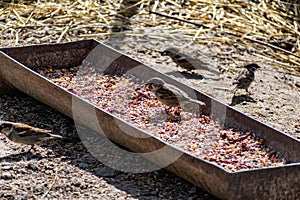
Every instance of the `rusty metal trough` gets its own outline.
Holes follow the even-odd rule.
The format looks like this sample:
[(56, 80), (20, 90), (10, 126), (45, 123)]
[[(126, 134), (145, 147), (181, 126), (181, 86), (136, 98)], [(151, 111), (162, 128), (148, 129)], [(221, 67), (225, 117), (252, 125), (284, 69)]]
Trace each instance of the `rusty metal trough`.
[[(95, 40), (84, 40), (70, 43), (47, 45), (39, 45), (0, 49), (0, 81), (2, 89), (15, 88), (54, 108), (91, 129), (98, 130), (91, 121), (92, 116), (84, 115), (74, 118), (74, 101), (79, 105), (75, 108), (80, 108), (82, 112), (91, 109), (95, 111), (101, 127), (107, 137), (113, 141), (135, 152), (152, 152), (168, 144), (160, 140), (103, 110), (98, 108), (77, 96), (56, 85), (44, 77), (33, 71), (37, 68), (50, 66), (60, 68), (79, 66), (83, 61), (87, 65), (100, 66), (99, 70), (112, 74), (122, 74), (127, 72), (136, 76), (143, 80), (147, 80), (154, 76), (163, 78), (168, 82), (175, 85), (208, 104), (203, 112), (210, 114), (214, 108), (214, 113), (218, 118), (219, 109), (221, 118), (223, 111), (227, 112), (224, 121), (224, 125), (247, 131), (253, 131), (266, 140), (268, 147), (277, 151), (290, 162), (282, 167), (272, 167), (245, 171), (229, 172), (217, 165), (195, 157), (169, 145), (169, 151), (174, 154), (178, 153), (182, 154), (176, 161), (165, 168), (170, 171), (222, 199), (296, 199), (300, 197), (300, 141), (295, 139), (232, 108), (222, 103), (147, 66), (102, 44)], [(149, 159), (159, 165), (166, 155), (162, 155)], [(148, 137), (134, 137), (126, 134), (126, 129)]]

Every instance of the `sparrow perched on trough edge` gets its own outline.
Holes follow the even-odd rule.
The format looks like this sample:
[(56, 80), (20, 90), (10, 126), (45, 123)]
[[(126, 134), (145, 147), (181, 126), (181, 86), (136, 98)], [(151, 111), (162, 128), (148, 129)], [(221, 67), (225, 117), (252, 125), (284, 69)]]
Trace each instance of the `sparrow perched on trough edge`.
[(199, 106), (203, 106), (207, 105), (204, 102), (192, 99), (184, 92), (175, 86), (170, 84), (165, 83), (162, 79), (155, 77), (150, 79), (146, 82), (146, 86), (150, 87), (150, 90), (152, 90), (159, 101), (170, 107), (175, 107), (180, 105), (180, 103), (195, 103), (201, 105)]
[(248, 89), (251, 84), (254, 81), (255, 75), (256, 68), (257, 69), (261, 67), (256, 64), (257, 63), (252, 63), (245, 66), (244, 67), (237, 75), (234, 80), (233, 85), (235, 85), (232, 91), (235, 94), (238, 88), (239, 89), (245, 89), (248, 94)]
[(177, 65), (189, 71), (196, 69), (196, 68), (190, 61), (193, 59), (189, 57), (188, 56), (181, 53), (180, 53), (178, 49), (171, 47), (172, 48), (168, 48), (161, 53), (162, 56), (166, 56), (166, 55), (170, 57)]
[(0, 132), (6, 136), (9, 139), (14, 142), (19, 143), (30, 145), (31, 145), (31, 147), (28, 152), (34, 147), (34, 144), (37, 144), (44, 141), (51, 139), (59, 139), (63, 138), (63, 137), (59, 135), (51, 134), (51, 131), (30, 126), (30, 125), (25, 124), (21, 123), (17, 123), (6, 121), (0, 121)]

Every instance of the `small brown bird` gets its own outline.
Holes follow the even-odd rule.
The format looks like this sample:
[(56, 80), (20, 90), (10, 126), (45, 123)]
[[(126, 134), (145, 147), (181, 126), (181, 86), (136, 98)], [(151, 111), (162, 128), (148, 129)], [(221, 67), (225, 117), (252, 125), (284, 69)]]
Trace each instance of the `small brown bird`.
[(192, 99), (184, 92), (175, 86), (170, 84), (165, 83), (162, 79), (155, 77), (150, 79), (149, 79), (146, 84), (151, 91), (153, 91), (158, 100), (170, 107), (175, 107), (180, 105), (180, 103), (195, 103), (201, 105), (199, 106), (203, 106), (207, 105), (204, 102)]
[(179, 66), (189, 71), (196, 69), (196, 68), (191, 62), (193, 59), (190, 57), (184, 54), (180, 53), (178, 49), (171, 47), (172, 48), (168, 48), (161, 53), (162, 56), (166, 56), (166, 55), (170, 57), (173, 61), (174, 62)]
[(207, 59), (205, 56), (200, 58), (201, 59), (196, 59), (183, 53), (179, 51), (179, 49), (172, 47), (171, 47), (166, 49), (160, 54), (163, 56), (168, 56), (180, 67), (187, 70), (187, 71), (196, 70), (194, 69), (203, 70), (200, 72), (205, 73), (209, 72), (210, 74), (211, 75), (207, 74), (204, 76), (201, 74), (204, 78), (214, 78), (216, 77), (211, 77), (212, 74), (217, 75), (221, 74), (220, 73), (220, 72), (212, 68), (212, 61), (211, 63), (207, 61)]
[(28, 152), (34, 147), (34, 144), (37, 144), (44, 141), (51, 139), (59, 139), (63, 138), (63, 137), (59, 135), (51, 134), (51, 131), (30, 126), (26, 124), (21, 123), (17, 123), (6, 121), (0, 121), (0, 132), (6, 136), (9, 139), (14, 142), (19, 143), (30, 145), (31, 145), (31, 147)]
[(232, 90), (232, 92), (236, 93), (237, 89), (245, 89), (248, 94), (248, 89), (251, 84), (254, 80), (255, 76), (255, 71), (259, 68), (261, 67), (254, 63), (250, 63), (252, 64), (247, 64), (247, 65), (243, 67), (245, 68), (241, 70), (235, 78), (233, 83), (234, 87)]

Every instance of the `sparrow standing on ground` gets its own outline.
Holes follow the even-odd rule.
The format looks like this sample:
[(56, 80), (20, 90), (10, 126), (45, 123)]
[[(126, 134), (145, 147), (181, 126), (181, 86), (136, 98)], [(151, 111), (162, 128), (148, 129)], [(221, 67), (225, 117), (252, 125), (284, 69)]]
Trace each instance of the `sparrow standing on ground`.
[(199, 106), (203, 106), (207, 105), (204, 102), (192, 99), (184, 92), (175, 86), (170, 84), (165, 83), (162, 79), (155, 77), (150, 79), (149, 79), (146, 84), (147, 87), (152, 91), (153, 91), (158, 100), (170, 107), (175, 107), (180, 105), (180, 103), (195, 103), (201, 105)]
[(168, 48), (161, 53), (162, 56), (166, 56), (166, 55), (170, 57), (177, 65), (189, 71), (196, 69), (196, 68), (191, 62), (193, 59), (184, 54), (180, 53), (178, 49), (171, 47), (172, 48)]
[(215, 70), (211, 67), (209, 67), (211, 63), (206, 63), (208, 62), (204, 61), (206, 59), (196, 59), (192, 57), (180, 52), (177, 48), (171, 47), (166, 49), (160, 54), (163, 56), (168, 56), (179, 66), (188, 71), (194, 70), (197, 69), (209, 71), (210, 73), (217, 74), (221, 73)]
[(19, 143), (30, 145), (31, 145), (31, 147), (28, 152), (34, 147), (34, 144), (37, 144), (44, 141), (51, 139), (59, 139), (63, 138), (63, 137), (59, 135), (51, 134), (51, 131), (30, 126), (26, 124), (21, 123), (17, 123), (5, 121), (0, 121), (0, 132), (3, 134), (9, 139), (14, 142)]
[(236, 93), (237, 89), (245, 89), (248, 94), (248, 89), (251, 84), (254, 80), (255, 76), (255, 71), (259, 68), (261, 67), (254, 63), (252, 63), (245, 66), (244, 65), (244, 69), (241, 70), (235, 78), (233, 84), (235, 86), (232, 90), (232, 92)]

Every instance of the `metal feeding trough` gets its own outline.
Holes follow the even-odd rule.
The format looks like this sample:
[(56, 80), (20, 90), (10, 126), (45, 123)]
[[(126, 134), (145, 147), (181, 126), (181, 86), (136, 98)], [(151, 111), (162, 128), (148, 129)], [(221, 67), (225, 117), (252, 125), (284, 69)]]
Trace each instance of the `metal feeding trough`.
[[(82, 41), (61, 44), (32, 46), (0, 49), (0, 81), (5, 83), (6, 87), (15, 88), (54, 108), (78, 122), (96, 131), (100, 128), (109, 139), (135, 152), (143, 153), (152, 152), (167, 146), (166, 152), (153, 156), (143, 156), (148, 159), (218, 197), (222, 199), (298, 199), (300, 195), (300, 142), (283, 133), (252, 118), (212, 98), (153, 69), (94, 40), (84, 40)], [(83, 65), (99, 66), (99, 70), (112, 75), (120, 75), (127, 73), (137, 76), (143, 81), (155, 76), (162, 78), (167, 82), (173, 84), (206, 103), (204, 112), (208, 114), (213, 113), (217, 118), (221, 118), (226, 126), (246, 131), (252, 131), (265, 140), (269, 148), (275, 150), (288, 160), (288, 164), (282, 166), (232, 172), (227, 171), (216, 164), (195, 157), (175, 147), (171, 146), (115, 116), (91, 104), (63, 88), (58, 86), (34, 71), (38, 68), (44, 67), (65, 68)], [(163, 161), (170, 155), (179, 155), (175, 161), (166, 166)], [(95, 115), (100, 123), (93, 123)]]

